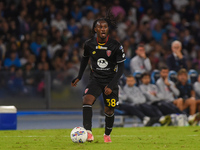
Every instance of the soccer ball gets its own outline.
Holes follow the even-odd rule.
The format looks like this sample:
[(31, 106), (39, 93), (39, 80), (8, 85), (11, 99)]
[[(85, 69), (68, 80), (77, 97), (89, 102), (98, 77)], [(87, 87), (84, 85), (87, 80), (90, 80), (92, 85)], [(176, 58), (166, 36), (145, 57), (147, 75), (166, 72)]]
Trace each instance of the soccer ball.
[(86, 142), (88, 135), (86, 129), (82, 127), (75, 127), (71, 132), (70, 136), (72, 141), (75, 143), (82, 143)]

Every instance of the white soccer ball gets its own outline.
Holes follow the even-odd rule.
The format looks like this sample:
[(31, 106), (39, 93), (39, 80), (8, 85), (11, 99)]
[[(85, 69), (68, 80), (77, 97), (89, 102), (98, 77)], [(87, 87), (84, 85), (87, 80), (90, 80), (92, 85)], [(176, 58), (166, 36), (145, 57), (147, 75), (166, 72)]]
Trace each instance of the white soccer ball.
[(75, 143), (82, 143), (86, 142), (88, 135), (86, 129), (82, 127), (75, 127), (71, 132), (70, 136), (72, 141)]

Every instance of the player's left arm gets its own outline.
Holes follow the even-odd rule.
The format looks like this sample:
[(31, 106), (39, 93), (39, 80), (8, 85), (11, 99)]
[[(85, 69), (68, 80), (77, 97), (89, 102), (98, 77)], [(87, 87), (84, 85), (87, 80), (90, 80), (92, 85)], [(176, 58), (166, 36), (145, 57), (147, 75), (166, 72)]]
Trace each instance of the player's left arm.
[(110, 95), (112, 92), (112, 88), (113, 90), (114, 84), (115, 86), (117, 82), (118, 83), (119, 78), (122, 76), (124, 69), (124, 61), (126, 60), (125, 58), (125, 54), (122, 46), (121, 46), (117, 49), (116, 54), (116, 59), (118, 66), (118, 70), (114, 77), (111, 81), (105, 88), (105, 95)]
[(120, 62), (122, 63), (118, 64), (118, 70), (114, 77), (111, 81), (105, 88), (105, 93), (104, 91), (105, 95), (110, 95), (112, 92), (112, 88), (113, 90), (114, 84), (115, 86), (117, 82), (118, 83), (119, 78), (122, 76), (124, 68), (124, 62)]

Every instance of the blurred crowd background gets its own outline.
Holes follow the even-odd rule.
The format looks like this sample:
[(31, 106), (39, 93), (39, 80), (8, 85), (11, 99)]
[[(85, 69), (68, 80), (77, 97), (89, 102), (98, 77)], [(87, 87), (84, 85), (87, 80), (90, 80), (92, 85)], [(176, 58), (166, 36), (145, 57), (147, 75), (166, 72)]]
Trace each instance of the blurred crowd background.
[(83, 50), (83, 43), (92, 36), (91, 32), (91, 28), (95, 19), (105, 16), (109, 6), (111, 11), (118, 21), (117, 30), (110, 29), (110, 36), (119, 41), (124, 47), (126, 54), (125, 71), (126, 75), (130, 73), (130, 59), (134, 57), (136, 48), (139, 43), (143, 43), (145, 48), (146, 53), (151, 62), (152, 70), (156, 69), (166, 63), (166, 59), (171, 53), (171, 42), (178, 39), (182, 44), (183, 52), (187, 62), (188, 69), (194, 69), (200, 72), (200, 37), (200, 0), (5, 0), (1, 0), (0, 5), (0, 95), (6, 92), (2, 91), (3, 87), (8, 89), (14, 93), (27, 92), (32, 85), (37, 92), (43, 91), (45, 86), (44, 83), (45, 77), (44, 72), (50, 71), (52, 84), (59, 88), (66, 81), (71, 81), (72, 78), (77, 75)]

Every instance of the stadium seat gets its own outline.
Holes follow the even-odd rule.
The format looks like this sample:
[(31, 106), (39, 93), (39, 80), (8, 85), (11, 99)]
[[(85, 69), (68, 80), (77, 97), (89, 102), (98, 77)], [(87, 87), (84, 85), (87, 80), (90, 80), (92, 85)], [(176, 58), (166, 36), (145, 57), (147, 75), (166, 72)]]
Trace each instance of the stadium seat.
[(140, 80), (142, 73), (138, 71), (135, 71), (133, 74), (134, 77), (136, 81), (136, 86), (139, 86), (141, 82)]
[(192, 69), (188, 71), (188, 83), (190, 84), (194, 84), (197, 80), (198, 76), (198, 72), (196, 70)]
[(177, 72), (172, 70), (170, 72), (169, 70), (168, 78), (169, 80), (175, 83), (177, 82)]
[(122, 87), (124, 87), (126, 83), (126, 76), (123, 74), (120, 78), (118, 84)]
[(154, 69), (152, 73), (151, 74), (151, 83), (153, 84), (157, 83), (156, 82), (160, 77), (160, 71), (155, 69), (155, 71)]

